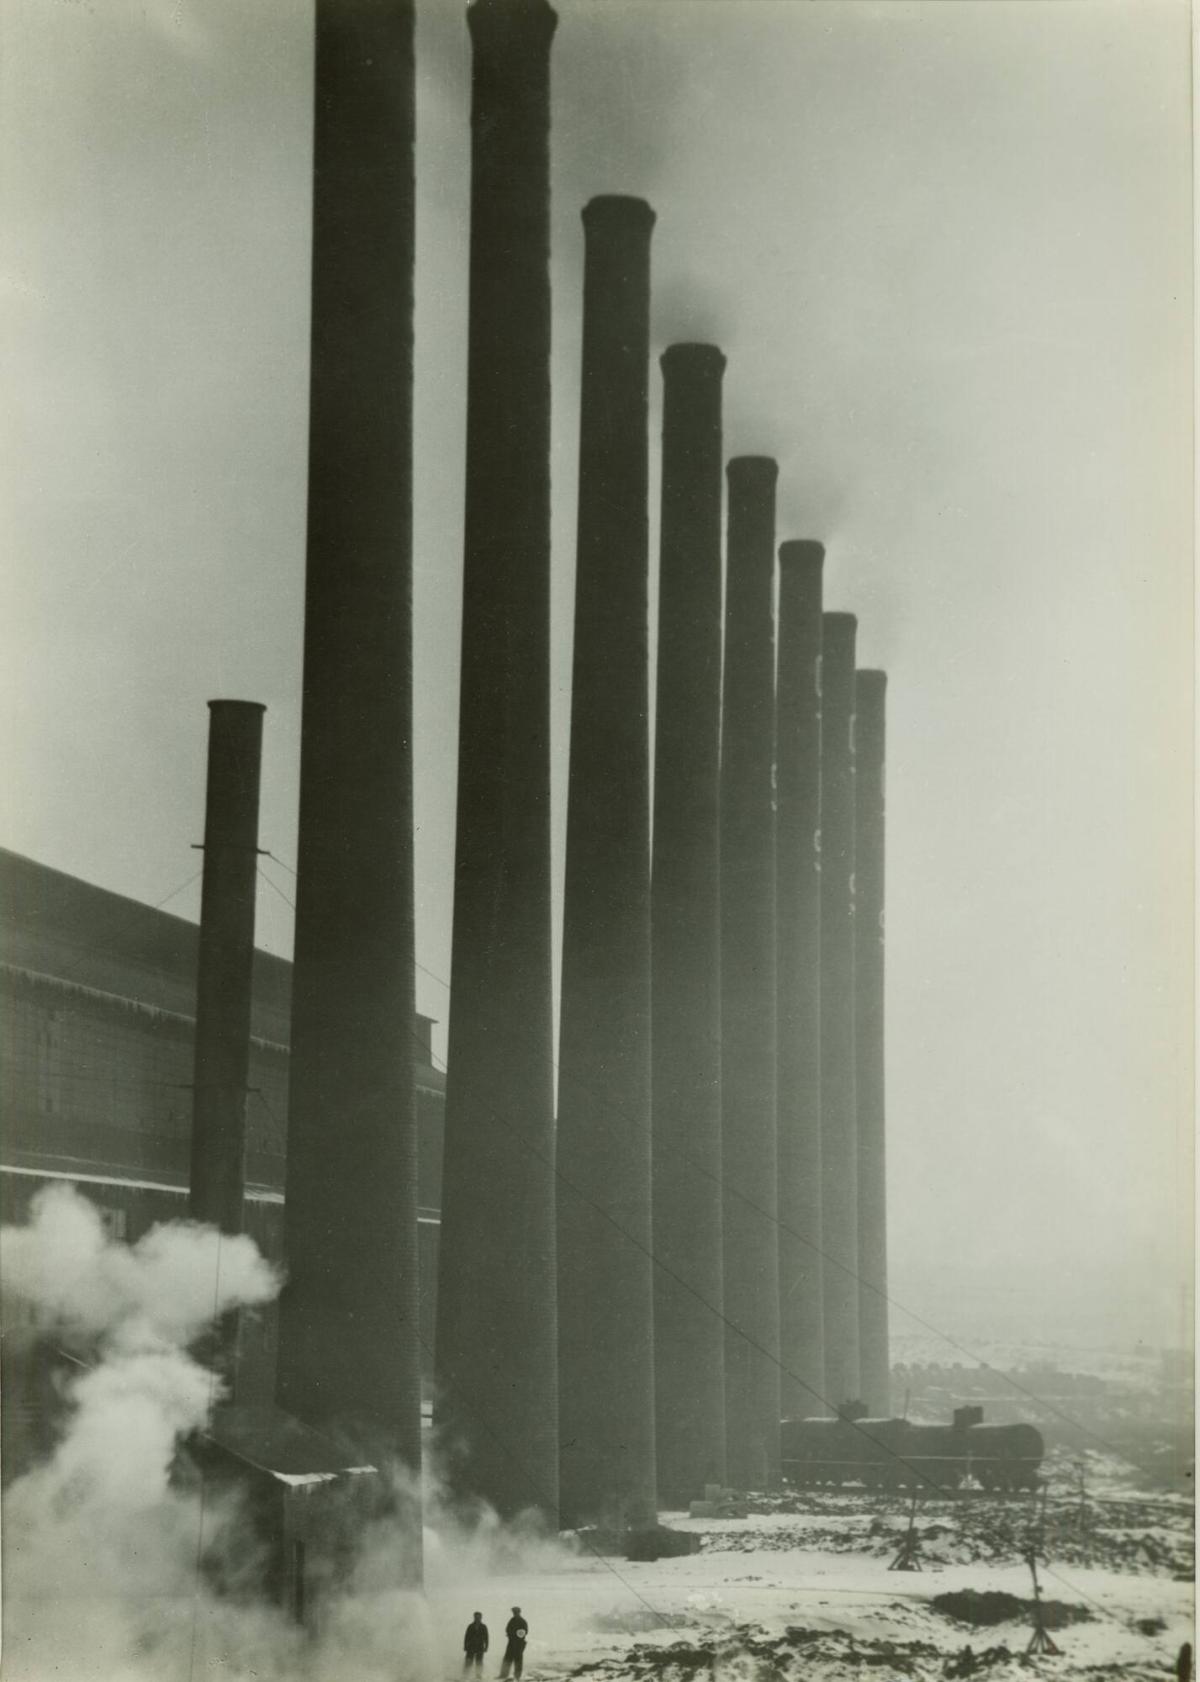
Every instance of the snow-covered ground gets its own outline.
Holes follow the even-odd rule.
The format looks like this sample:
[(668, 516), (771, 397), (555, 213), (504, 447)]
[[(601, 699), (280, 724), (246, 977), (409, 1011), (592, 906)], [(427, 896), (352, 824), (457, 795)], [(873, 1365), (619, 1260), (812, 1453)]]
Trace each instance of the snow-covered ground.
[[(858, 1491), (798, 1493), (754, 1502), (748, 1517), (716, 1520), (666, 1515), (667, 1524), (701, 1536), (702, 1553), (650, 1564), (549, 1550), (535, 1565), (473, 1584), (445, 1577), (436, 1554), (427, 1561), (427, 1592), (436, 1627), (445, 1631), (446, 1674), (455, 1674), (461, 1629), (478, 1606), (497, 1637), (515, 1603), (532, 1625), (526, 1674), (540, 1677), (663, 1678), (665, 1682), (713, 1676), (732, 1682), (861, 1676), (930, 1678), (985, 1673), (997, 1681), (1035, 1672), (1065, 1678), (1111, 1674), (1132, 1680), (1171, 1675), (1181, 1642), (1193, 1640), (1193, 1510), (1184, 1498), (1140, 1495), (1120, 1468), (1106, 1467), (1096, 1457), (1082, 1504), (1053, 1462), (1044, 1516), (1029, 1496), (1004, 1499), (973, 1492), (922, 1501), (913, 1522), (920, 1539), (921, 1571), (889, 1570), (910, 1519), (904, 1498)], [(1026, 1658), (1031, 1632), (1031, 1573), (1021, 1551), (1040, 1536), (1039, 1578), (1058, 1653)], [(1007, 1595), (1024, 1604), (982, 1603), (1000, 1622), (978, 1623), (957, 1616), (979, 1595)], [(971, 1590), (948, 1608), (938, 1601)]]

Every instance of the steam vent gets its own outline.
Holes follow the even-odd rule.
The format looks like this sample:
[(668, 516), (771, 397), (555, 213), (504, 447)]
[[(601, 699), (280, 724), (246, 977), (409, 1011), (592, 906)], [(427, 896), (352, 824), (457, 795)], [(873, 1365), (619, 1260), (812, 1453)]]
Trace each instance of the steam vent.
[(309, 484), (298, 862), (284, 1242), (288, 1280), (281, 1299), (278, 1393), (281, 1406), (308, 1423), (418, 1466), (420, 1437), (413, 1023), (413, 855), (411, 673), (412, 335), (414, 224), (413, 5), (366, 6), (319, 0), (316, 25)]
[(886, 673), (875, 670), (859, 670), (856, 680), (855, 1040), (858, 1173), (858, 1232), (860, 1391), (873, 1416), (884, 1417), (890, 1413), (885, 1124), (884, 946), (885, 874), (885, 739)]
[(720, 819), (722, 1126), (727, 1477), (735, 1487), (761, 1489), (778, 1484), (780, 1403), (776, 1112), (775, 834), (774, 789), (775, 710), (774, 589), (776, 462), (762, 456), (732, 459), (728, 469), (727, 563)]
[(556, 15), (543, 0), (475, 0), (467, 12), (473, 46), (471, 230), (462, 660), (455, 885), (436, 1351), (436, 1421), (454, 1458), (451, 1474), (464, 1490), (489, 1500), (503, 1516), (535, 1505), (553, 1520), (559, 1510), (551, 945), (549, 705), (550, 507), (549, 60)]
[(777, 691), (777, 828), (776, 849), (777, 1099), (781, 1381), (783, 1418), (802, 1417), (817, 1410), (825, 1394), (821, 1251), (820, 1030), (820, 887), (821, 676), (823, 547), (816, 542), (794, 541), (780, 545), (779, 636)]
[(856, 618), (846, 612), (823, 615), (821, 835), (821, 1141), (825, 1395), (834, 1408), (859, 1399), (857, 1181), (854, 1008), (854, 956), (855, 778), (854, 735)]
[(652, 885), (653, 1226), (655, 1257), (655, 1365), (658, 1481), (663, 1506), (682, 1506), (725, 1477), (724, 1329), (722, 1321), (720, 910), (719, 772), (721, 664), (722, 353), (712, 345), (676, 344), (663, 355), (662, 491)]
[(655, 1520), (653, 1292), (651, 1253), (649, 744), (648, 735), (648, 401), (651, 208), (639, 199), (605, 197), (592, 200), (583, 213), (586, 240), (578, 533), (565, 893), (557, 1150), (561, 1503), (564, 1524), (615, 1514), (642, 1528)]

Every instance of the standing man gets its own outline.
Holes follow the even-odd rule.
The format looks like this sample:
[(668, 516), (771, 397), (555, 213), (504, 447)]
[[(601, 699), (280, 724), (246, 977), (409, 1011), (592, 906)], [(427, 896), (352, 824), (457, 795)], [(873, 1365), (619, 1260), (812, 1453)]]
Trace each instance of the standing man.
[(463, 1643), (464, 1653), (463, 1675), (472, 1671), (477, 1675), (481, 1675), (483, 1658), (489, 1646), (489, 1632), (482, 1620), (482, 1613), (475, 1610), (471, 1624), (467, 1626)]
[(524, 1650), (528, 1636), (528, 1624), (521, 1614), (520, 1606), (513, 1606), (512, 1611), (513, 1615), (508, 1622), (505, 1629), (507, 1644), (500, 1672), (501, 1678), (507, 1678), (511, 1670), (518, 1682), (522, 1675)]

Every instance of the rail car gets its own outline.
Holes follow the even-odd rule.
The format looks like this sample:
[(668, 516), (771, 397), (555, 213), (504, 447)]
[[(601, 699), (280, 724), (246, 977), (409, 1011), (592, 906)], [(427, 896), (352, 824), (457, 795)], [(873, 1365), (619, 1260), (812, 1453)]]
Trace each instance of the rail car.
[(919, 1487), (953, 1489), (972, 1477), (986, 1490), (1018, 1490), (1036, 1488), (1045, 1445), (1039, 1430), (1026, 1423), (1006, 1425), (985, 1424), (979, 1406), (956, 1409), (950, 1424), (922, 1425), (903, 1419), (874, 1419), (856, 1416), (847, 1408), (836, 1418), (809, 1418), (781, 1422), (782, 1471), (788, 1482), (801, 1487), (839, 1486), (858, 1482), (869, 1488)]

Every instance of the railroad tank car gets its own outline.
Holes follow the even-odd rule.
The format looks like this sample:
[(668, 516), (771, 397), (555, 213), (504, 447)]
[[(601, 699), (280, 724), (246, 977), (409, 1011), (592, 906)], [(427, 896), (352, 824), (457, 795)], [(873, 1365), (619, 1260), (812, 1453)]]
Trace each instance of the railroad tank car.
[(980, 1423), (969, 1426), (965, 1433), (968, 1456), (967, 1472), (976, 1478), (985, 1489), (1035, 1488), (1044, 1452), (1044, 1442), (1040, 1432), (1030, 1424), (1024, 1422), (1005, 1425)]
[(838, 1417), (782, 1421), (781, 1440), (784, 1478), (797, 1486), (816, 1487), (861, 1483), (870, 1488), (916, 1487), (953, 1489), (972, 1476), (987, 1490), (1010, 1490), (1035, 1488), (1044, 1452), (1042, 1435), (1030, 1424), (985, 1425), (979, 1407), (958, 1408), (949, 1424), (921, 1425), (902, 1419), (871, 1419), (853, 1409), (842, 1409)]

